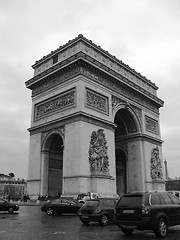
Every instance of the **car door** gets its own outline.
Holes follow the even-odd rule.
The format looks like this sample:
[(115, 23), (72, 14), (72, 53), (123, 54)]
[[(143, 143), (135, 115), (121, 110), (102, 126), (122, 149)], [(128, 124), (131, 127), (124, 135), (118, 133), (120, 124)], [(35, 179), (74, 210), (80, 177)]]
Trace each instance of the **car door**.
[(115, 201), (112, 199), (105, 199), (104, 202), (104, 206), (106, 209), (106, 210), (108, 213), (110, 219), (114, 219), (115, 209), (115, 205), (116, 207)]
[(172, 201), (173, 201), (174, 215), (174, 225), (176, 225), (180, 224), (180, 198), (175, 196), (172, 194), (168, 194)]
[(0, 200), (0, 211), (7, 211), (8, 210), (7, 206), (7, 202), (5, 200), (1, 199)]
[(176, 221), (176, 210), (177, 212), (175, 204), (173, 204), (173, 202), (169, 195), (170, 194), (164, 193), (162, 193), (160, 194), (164, 202), (164, 211), (166, 214), (169, 220), (169, 225), (174, 225)]
[(75, 215), (80, 207), (80, 205), (73, 201), (70, 201), (69, 209), (69, 213), (75, 213)]
[(73, 213), (73, 206), (71, 205), (71, 201), (66, 199), (62, 199), (62, 203), (61, 210), (62, 213)]
[(54, 212), (58, 213), (62, 213), (62, 200), (61, 199), (58, 199), (54, 200), (51, 204), (52, 209), (53, 207)]

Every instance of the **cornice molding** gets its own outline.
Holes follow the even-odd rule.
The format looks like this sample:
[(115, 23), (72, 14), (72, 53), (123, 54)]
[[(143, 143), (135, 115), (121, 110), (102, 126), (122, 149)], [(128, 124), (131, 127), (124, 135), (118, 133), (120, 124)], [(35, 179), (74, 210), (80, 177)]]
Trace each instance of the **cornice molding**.
[(153, 137), (149, 135), (140, 133), (134, 133), (136, 134), (125, 136), (123, 136), (120, 138), (115, 139), (118, 141), (116, 142), (121, 142), (122, 140), (123, 144), (127, 141), (128, 142), (137, 140), (135, 141), (141, 141), (150, 142), (154, 144), (154, 143), (158, 145), (159, 146), (161, 146), (163, 142), (161, 139)]
[[(26, 82), (26, 87), (31, 89), (31, 85), (36, 83), (43, 78), (48, 76), (54, 73), (68, 65), (71, 64), (81, 58), (85, 61), (89, 62), (95, 66), (102, 68), (103, 71), (107, 71), (109, 75), (112, 74), (117, 77), (117, 76), (121, 79), (126, 80), (125, 82), (133, 86), (137, 86), (155, 96), (156, 96), (156, 90), (159, 88), (147, 78), (125, 64), (114, 56), (113, 56), (103, 49), (81, 35), (73, 40), (68, 42), (68, 43), (54, 51), (53, 51), (48, 55), (44, 57), (33, 65), (35, 72), (34, 77)], [(57, 61), (53, 62), (53, 56), (57, 55)]]
[(66, 70), (64, 69), (51, 75), (46, 77), (39, 80), (39, 83), (34, 83), (36, 84), (31, 83), (31, 89), (33, 89), (32, 96), (34, 96), (49, 89), (57, 86), (58, 85), (68, 81), (78, 76), (79, 75), (83, 75), (88, 78), (96, 82), (117, 93), (125, 96), (150, 109), (156, 112), (159, 110), (154, 109), (154, 105), (150, 103), (154, 101), (158, 108), (163, 106), (164, 102), (162, 100), (146, 91), (138, 86), (134, 84), (125, 78), (116, 75), (112, 75), (112, 70), (110, 76), (107, 72), (103, 72), (102, 69), (98, 69), (81, 59), (81, 60), (66, 68)]
[(87, 114), (81, 111), (80, 111), (73, 114), (67, 116), (60, 119), (58, 119), (35, 126), (28, 129), (28, 132), (29, 130), (30, 134), (39, 133), (46, 131), (47, 131), (53, 128), (53, 129), (62, 127), (68, 124), (73, 123), (79, 121), (83, 121), (101, 127), (114, 131), (115, 127), (115, 124), (112, 122), (93, 116), (89, 114)]
[(45, 61), (46, 61), (50, 58), (51, 58), (59, 53), (64, 51), (64, 50), (69, 48), (73, 45), (77, 44), (77, 42), (83, 42), (95, 49), (114, 61), (118, 62), (120, 64), (129, 71), (131, 71), (135, 74), (136, 74), (141, 78), (148, 81), (149, 82), (157, 88), (155, 84), (153, 83), (148, 79), (144, 76), (140, 74), (140, 73), (136, 71), (128, 65), (124, 63), (124, 62), (120, 60), (115, 56), (114, 56), (107, 51), (102, 48), (98, 45), (96, 44), (91, 40), (90, 40), (83, 36), (83, 34), (79, 34), (78, 36), (73, 39), (68, 41), (69, 42), (61, 46), (55, 50), (45, 56), (39, 60), (36, 61), (34, 65), (32, 65), (33, 68), (37, 67), (39, 65)]

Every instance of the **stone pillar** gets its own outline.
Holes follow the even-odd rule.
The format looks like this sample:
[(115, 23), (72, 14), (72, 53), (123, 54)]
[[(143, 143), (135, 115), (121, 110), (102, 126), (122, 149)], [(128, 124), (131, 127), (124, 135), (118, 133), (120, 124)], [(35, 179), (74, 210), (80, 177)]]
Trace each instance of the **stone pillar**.
[(127, 190), (128, 192), (135, 191), (144, 191), (145, 189), (145, 185), (144, 180), (145, 182), (144, 175), (144, 166), (143, 151), (141, 141), (137, 140), (135, 142), (135, 140), (133, 141), (128, 143), (128, 149), (127, 176), (128, 176), (127, 183)]
[(48, 179), (49, 163), (49, 151), (45, 150), (43, 150), (42, 153), (42, 160), (41, 175), (41, 195), (46, 196), (44, 195), (48, 195)]
[[(66, 196), (74, 196), (79, 193), (96, 192), (103, 196), (112, 196), (116, 194), (115, 169), (115, 163), (114, 140), (114, 132), (111, 130), (103, 128), (103, 129), (98, 126), (82, 121), (79, 121), (66, 125), (65, 136), (65, 144), (63, 160), (63, 177), (64, 181), (63, 190), (64, 188), (63, 194)], [(90, 156), (93, 163), (98, 162), (99, 164), (101, 160), (101, 156), (104, 152), (97, 153), (93, 152), (91, 156), (89, 155), (90, 149), (90, 143), (94, 145), (91, 150), (95, 148), (95, 145), (100, 143), (102, 139), (102, 132), (103, 132), (107, 141), (107, 146), (105, 145), (102, 146), (104, 151), (107, 151), (108, 160), (109, 164), (101, 166), (100, 167), (104, 169), (103, 173), (101, 168), (99, 171), (99, 165), (92, 164), (90, 168)], [(92, 143), (92, 134), (95, 142)], [(97, 137), (98, 133), (101, 133), (98, 139)], [(104, 139), (103, 142), (104, 145)]]
[(165, 167), (165, 180), (168, 180), (169, 176), (168, 178), (168, 172), (167, 161), (165, 159), (164, 163)]

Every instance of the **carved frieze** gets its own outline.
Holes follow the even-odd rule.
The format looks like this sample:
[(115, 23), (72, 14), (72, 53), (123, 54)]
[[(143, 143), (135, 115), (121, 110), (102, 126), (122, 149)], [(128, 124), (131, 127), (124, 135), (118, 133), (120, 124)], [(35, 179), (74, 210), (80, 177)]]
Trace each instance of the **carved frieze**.
[(163, 179), (163, 175), (162, 166), (161, 159), (159, 157), (159, 148), (157, 147), (155, 148), (153, 148), (151, 152), (151, 156), (150, 165), (151, 167), (150, 171), (151, 177), (153, 180)]
[[(71, 79), (79, 74), (81, 74), (106, 87), (117, 93), (134, 101), (138, 104), (140, 104), (145, 107), (157, 113), (159, 112), (157, 107), (153, 104), (147, 99), (145, 97), (131, 89), (126, 87), (126, 86), (121, 85), (117, 82), (112, 81), (112, 80), (105, 77), (90, 69), (86, 67), (80, 66), (76, 66), (76, 67), (69, 69), (64, 73), (62, 73), (52, 79), (47, 80), (38, 84), (34, 89), (33, 92), (33, 96), (45, 91), (58, 85), (68, 80), (69, 79)], [(120, 79), (124, 78), (120, 74), (118, 77)]]
[(107, 142), (105, 136), (105, 135), (102, 129), (100, 129), (96, 132), (97, 131), (93, 131), (91, 135), (91, 139), (89, 149), (89, 158), (90, 170), (92, 173), (93, 174), (101, 174), (101, 173), (105, 174), (109, 174), (109, 163), (107, 151), (108, 149)]
[(109, 110), (108, 97), (105, 96), (98, 93), (87, 88), (86, 89), (86, 100), (85, 105), (88, 107), (92, 108), (97, 111), (104, 112), (102, 113), (108, 114), (109, 112)]
[(147, 116), (145, 116), (145, 127), (147, 131), (157, 134), (159, 134), (158, 121)]
[(64, 72), (66, 73), (62, 73), (56, 76), (55, 75), (53, 79), (51, 79), (47, 80), (40, 83), (33, 89), (32, 94), (34, 96), (51, 88), (57, 86), (57, 85), (62, 83), (66, 81), (73, 76), (74, 76), (79, 72), (79, 68), (75, 67), (77, 68), (69, 69), (71, 70)]
[(64, 93), (62, 93), (55, 97), (51, 99), (41, 103), (39, 103), (36, 105), (35, 106), (35, 118), (33, 119), (37, 120), (40, 118), (44, 117), (48, 115), (57, 111), (61, 111), (68, 108), (76, 106), (75, 105), (75, 89), (72, 89)]
[(137, 103), (142, 105), (155, 112), (158, 113), (158, 108), (154, 106), (156, 105), (150, 103), (149, 100), (144, 97), (140, 94), (131, 89), (119, 84), (118, 83), (104, 77), (102, 77), (99, 75), (93, 72), (92, 70), (81, 67), (80, 68), (80, 73), (84, 75), (91, 78), (95, 81), (106, 87), (111, 90), (117, 92), (117, 93), (122, 95)]

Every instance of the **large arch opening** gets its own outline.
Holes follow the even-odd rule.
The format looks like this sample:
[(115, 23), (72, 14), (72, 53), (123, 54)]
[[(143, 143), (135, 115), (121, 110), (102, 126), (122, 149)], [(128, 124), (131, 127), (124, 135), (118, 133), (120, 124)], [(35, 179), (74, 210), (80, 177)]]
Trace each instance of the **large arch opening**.
[(120, 196), (127, 192), (128, 188), (127, 186), (128, 170), (128, 143), (134, 134), (137, 133), (138, 129), (136, 122), (133, 115), (127, 107), (124, 107), (119, 109), (116, 113), (114, 120), (115, 126), (116, 124), (115, 133), (115, 152), (116, 172), (116, 186), (117, 194)]
[(116, 179), (117, 193), (119, 196), (124, 195), (122, 194), (126, 193), (127, 189), (127, 185), (126, 168), (126, 162), (127, 158), (125, 152), (121, 149), (116, 149), (116, 156), (115, 154), (116, 160)]
[(63, 181), (63, 141), (60, 135), (58, 134), (53, 134), (53, 136), (51, 136), (49, 144), (49, 160), (48, 179), (48, 196), (52, 196), (52, 197), (62, 193)]

